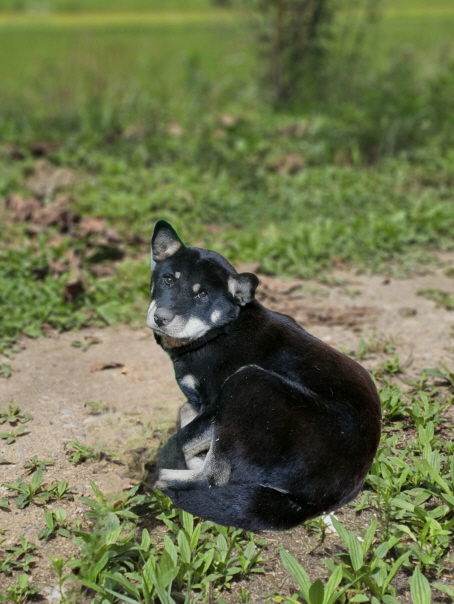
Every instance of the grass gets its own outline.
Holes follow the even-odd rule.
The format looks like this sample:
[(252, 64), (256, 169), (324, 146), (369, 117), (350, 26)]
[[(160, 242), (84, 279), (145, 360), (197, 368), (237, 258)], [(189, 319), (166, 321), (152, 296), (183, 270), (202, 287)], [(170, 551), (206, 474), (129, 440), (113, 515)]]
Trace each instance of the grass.
[[(28, 225), (12, 223), (11, 214), (1, 213), (6, 225), (0, 257), (0, 304), (5, 311), (0, 331), (0, 350), (9, 353), (22, 333), (35, 338), (48, 329), (62, 330), (122, 322), (143, 322), (147, 301), (147, 246), (154, 221), (162, 217), (175, 225), (186, 242), (214, 247), (234, 262), (259, 262), (259, 270), (284, 276), (313, 277), (330, 271), (332, 267), (353, 265), (363, 270), (408, 273), (437, 250), (453, 248), (454, 212), (450, 203), (453, 130), (454, 67), (448, 66), (425, 83), (421, 72), (433, 71), (431, 53), (393, 60), (384, 58), (391, 45), (385, 40), (374, 55), (375, 67), (371, 70), (363, 64), (347, 73), (332, 65), (331, 101), (298, 115), (273, 113), (254, 82), (257, 66), (244, 23), (236, 18), (224, 19), (221, 13), (205, 4), (203, 9), (215, 22), (192, 21), (203, 5), (194, 3), (190, 21), (186, 10), (178, 22), (160, 22), (155, 12), (139, 23), (109, 23), (107, 14), (78, 12), (101, 26), (92, 30), (63, 12), (37, 21), (27, 13), (18, 13), (21, 25), (4, 22), (0, 39), (0, 55), (10, 59), (0, 62), (0, 91), (2, 98), (0, 189), (1, 195), (37, 196), (29, 175), (36, 165), (36, 141), (55, 146), (44, 152), (53, 169), (63, 166), (75, 170), (76, 182), (67, 189), (71, 196), (71, 210), (78, 218), (105, 218), (107, 228), (116, 228), (122, 240), (122, 260), (109, 255), (93, 236), (46, 226), (31, 238)], [(412, 38), (436, 53), (440, 47), (432, 35), (422, 3), (412, 8), (403, 2), (400, 15), (395, 5), (381, 26), (396, 41), (410, 12), (428, 34)], [(74, 281), (73, 251), (78, 256), (78, 294), (68, 295), (68, 284)], [(56, 188), (38, 201), (43, 207), (52, 204), (59, 192)], [(108, 262), (113, 266), (108, 276), (98, 278), (97, 269)], [(435, 20), (445, 4), (438, 4), (432, 15)], [(452, 31), (450, 18), (444, 18), (444, 27)], [(348, 86), (352, 98), (345, 98), (344, 87)], [(4, 363), (1, 376), (11, 375)], [(336, 54), (345, 58), (346, 45)]]

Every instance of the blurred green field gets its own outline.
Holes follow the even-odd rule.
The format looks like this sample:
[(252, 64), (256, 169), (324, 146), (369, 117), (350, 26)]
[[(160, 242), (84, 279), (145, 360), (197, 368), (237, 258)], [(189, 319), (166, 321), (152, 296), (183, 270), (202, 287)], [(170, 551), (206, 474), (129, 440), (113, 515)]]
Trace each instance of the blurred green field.
[[(88, 284), (82, 297), (69, 304), (62, 294), (67, 275), (50, 275), (52, 263), (75, 245), (70, 236), (52, 251), (28, 236), (24, 224), (9, 225), (1, 237), (11, 245), (1, 256), (0, 301), (15, 319), (2, 325), (0, 337), (11, 343), (27, 323), (29, 333), (40, 333), (40, 307), (32, 317), (12, 297), (9, 284), (24, 281), (22, 299), (46, 292), (42, 305), (54, 308), (53, 324), (61, 330), (95, 321), (130, 320), (135, 315), (131, 308), (139, 289), (145, 307), (148, 269), (143, 259), (154, 220), (161, 218), (173, 221), (187, 241), (213, 246), (234, 261), (259, 262), (261, 270), (282, 275), (312, 277), (340, 262), (367, 270), (410, 271), (436, 249), (453, 247), (454, 209), (452, 205), (454, 117), (454, 8), (451, 2), (399, 1), (383, 8), (382, 17), (370, 27), (360, 60), (351, 61), (348, 47), (358, 29), (349, 29), (351, 38), (340, 38), (330, 69), (325, 96), (321, 101), (288, 113), (273, 111), (268, 99), (258, 85), (258, 64), (249, 23), (243, 14), (203, 2), (110, 2), (107, 13), (105, 2), (62, 2), (41, 3), (2, 2), (0, 18), (0, 195), (31, 195), (25, 178), (36, 160), (31, 149), (36, 141), (55, 141), (59, 147), (46, 153), (48, 161), (75, 169), (80, 176), (71, 188), (73, 209), (83, 216), (105, 217), (123, 236), (127, 252), (125, 262), (117, 266), (117, 276), (95, 281), (83, 259)], [(339, 22), (341, 28), (358, 14), (344, 13)], [(37, 273), (47, 275), (48, 285), (32, 276)], [(108, 301), (111, 290), (117, 292), (115, 305)], [(52, 204), (54, 194), (41, 201)], [(21, 265), (20, 270), (10, 272), (13, 264)]]

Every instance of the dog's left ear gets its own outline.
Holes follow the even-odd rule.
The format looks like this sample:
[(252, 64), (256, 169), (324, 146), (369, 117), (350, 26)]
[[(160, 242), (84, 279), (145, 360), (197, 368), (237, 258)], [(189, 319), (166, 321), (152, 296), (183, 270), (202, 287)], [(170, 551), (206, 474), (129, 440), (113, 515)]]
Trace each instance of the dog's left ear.
[(184, 245), (171, 225), (164, 220), (160, 220), (156, 223), (151, 240), (151, 249), (152, 269), (157, 261), (161, 261), (175, 254)]
[(229, 291), (239, 302), (241, 306), (243, 306), (253, 300), (255, 295), (255, 291), (259, 283), (258, 277), (252, 273), (243, 273), (229, 277), (228, 286)]

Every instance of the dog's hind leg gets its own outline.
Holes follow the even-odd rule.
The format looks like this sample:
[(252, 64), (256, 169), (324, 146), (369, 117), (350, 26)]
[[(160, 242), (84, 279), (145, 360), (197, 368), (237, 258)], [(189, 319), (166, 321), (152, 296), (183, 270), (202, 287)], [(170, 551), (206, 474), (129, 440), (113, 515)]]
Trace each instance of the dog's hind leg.
[(176, 470), (182, 470), (187, 468), (184, 454), (180, 443), (178, 439), (178, 433), (176, 433), (169, 438), (169, 439), (158, 451), (156, 462), (156, 466), (158, 469), (163, 468), (170, 468)]

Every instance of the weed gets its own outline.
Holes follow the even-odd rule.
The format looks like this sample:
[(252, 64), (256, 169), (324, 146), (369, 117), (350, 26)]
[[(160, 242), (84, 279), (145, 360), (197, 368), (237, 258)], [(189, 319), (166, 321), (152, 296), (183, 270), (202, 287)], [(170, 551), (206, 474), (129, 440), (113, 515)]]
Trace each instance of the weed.
[[(228, 585), (238, 576), (261, 571), (261, 546), (254, 541), (252, 536), (241, 531), (218, 526), (208, 522), (197, 521), (188, 513), (171, 509), (169, 501), (161, 495), (156, 498), (138, 494), (138, 486), (131, 489), (119, 500), (109, 501), (100, 491), (96, 485), (92, 483), (95, 499), (81, 498), (91, 509), (87, 516), (97, 522), (97, 531), (74, 530), (81, 549), (81, 558), (71, 564), (81, 584), (94, 590), (99, 598), (112, 602), (122, 598), (129, 602), (149, 601), (157, 597), (162, 602), (174, 602), (173, 595), (179, 600), (188, 602), (192, 590), (198, 593), (194, 602), (215, 585), (218, 590)], [(146, 529), (142, 529), (140, 541), (135, 538), (135, 530), (138, 520), (137, 511), (149, 507), (163, 510), (157, 518), (164, 522), (168, 530), (160, 547), (152, 544), (150, 535)]]
[(20, 510), (32, 503), (39, 505), (42, 505), (51, 499), (52, 495), (50, 490), (43, 484), (43, 471), (39, 469), (33, 475), (30, 483), (23, 482), (21, 478), (17, 479), (15, 484), (8, 484), (4, 483), (3, 486), (17, 493), (16, 501), (16, 505)]
[(447, 292), (433, 288), (428, 288), (417, 291), (418, 295), (434, 301), (437, 305), (442, 307), (448, 310), (454, 310), (454, 297)]
[(59, 500), (73, 500), (74, 496), (75, 490), (69, 486), (66, 480), (55, 480), (48, 488), (52, 499)]
[(71, 529), (69, 521), (67, 519), (66, 511), (62, 508), (58, 508), (53, 512), (46, 508), (44, 511), (44, 515), (46, 527), (38, 532), (38, 539), (48, 540), (54, 536), (59, 535), (67, 538), (71, 538)]
[(52, 567), (54, 571), (57, 575), (58, 581), (58, 588), (60, 597), (62, 602), (64, 602), (66, 598), (66, 589), (64, 585), (68, 580), (71, 581), (77, 580), (77, 579), (72, 572), (65, 574), (65, 567), (69, 566), (72, 561), (71, 559), (64, 560), (63, 558), (50, 556)]
[(318, 517), (318, 518), (304, 522), (304, 526), (310, 535), (315, 536), (322, 544), (325, 538), (328, 526), (323, 517)]
[(24, 536), (19, 536), (19, 544), (5, 548), (5, 550), (7, 555), (5, 559), (1, 561), (0, 570), (6, 575), (11, 575), (12, 573), (17, 571), (28, 572), (36, 560), (36, 556), (32, 554), (37, 548), (35, 544), (28, 542)]
[(76, 340), (71, 343), (71, 347), (79, 348), (82, 352), (86, 352), (92, 345), (99, 344), (101, 340), (97, 337), (86, 337), (82, 340)]
[(91, 401), (84, 403), (84, 407), (88, 407), (91, 409), (91, 413), (95, 415), (103, 413), (107, 411), (108, 409), (107, 405), (94, 401)]
[(68, 487), (67, 481), (63, 480), (58, 480), (50, 484), (45, 484), (43, 480), (43, 470), (38, 468), (34, 473), (30, 482), (26, 483), (20, 478), (17, 479), (15, 484), (10, 484), (4, 483), (3, 486), (17, 493), (16, 502), (16, 506), (21, 509), (33, 503), (37, 505), (43, 505), (51, 500), (60, 500), (64, 499), (73, 500), (73, 495), (74, 491)]
[(0, 408), (0, 425), (8, 422), (9, 424), (14, 426), (18, 423), (25, 423), (33, 419), (33, 416), (29, 413), (25, 413), (21, 412), (20, 407), (16, 405), (12, 405), (11, 402), (8, 407), (4, 407)]
[(0, 438), (6, 441), (6, 444), (11, 444), (15, 442), (18, 437), (23, 436), (29, 432), (26, 428), (25, 426), (21, 426), (15, 430), (11, 430), (8, 432), (0, 432)]
[(301, 593), (294, 594), (291, 598), (285, 598), (281, 596), (277, 596), (272, 599), (273, 602), (285, 602), (285, 604), (299, 604), (299, 598), (303, 598), (307, 604), (333, 604), (341, 599), (347, 588), (342, 591), (337, 589), (342, 580), (342, 570), (340, 566), (331, 574), (325, 586), (318, 577), (312, 584), (304, 568), (300, 565), (294, 557), (285, 550), (283, 548), (280, 552), (281, 560), (285, 568), (290, 572), (297, 583)]
[(26, 574), (21, 574), (17, 579), (14, 584), (7, 588), (3, 594), (0, 593), (0, 601), (5, 602), (12, 602), (15, 604), (24, 604), (30, 597), (36, 595), (39, 587), (30, 585), (32, 577)]
[(88, 460), (95, 460), (99, 458), (99, 455), (95, 451), (93, 447), (86, 445), (81, 444), (74, 440), (70, 440), (65, 443), (64, 448), (66, 450), (68, 446), (72, 448), (72, 451), (67, 451), (69, 458), (69, 462), (76, 464), (82, 463)]
[(375, 334), (368, 339), (361, 338), (358, 344), (357, 350), (352, 352), (351, 356), (356, 359), (361, 360), (369, 357), (377, 353), (381, 353), (389, 355), (395, 352), (396, 347), (395, 344), (392, 340), (380, 337)]
[(426, 369), (427, 373), (442, 380), (448, 384), (449, 386), (454, 387), (454, 372), (449, 369), (445, 364), (440, 364), (443, 371), (439, 369)]
[(12, 371), (13, 371), (11, 367), (8, 363), (2, 362), (0, 362), (0, 377), (7, 378), (8, 378), (12, 375)]
[(26, 462), (23, 466), (25, 470), (23, 476), (33, 474), (37, 470), (45, 470), (49, 467), (53, 466), (54, 462), (47, 460), (42, 460), (38, 458), (38, 455), (33, 455), (29, 462)]
[(379, 367), (377, 374), (378, 375), (386, 374), (390, 375), (394, 375), (398, 374), (402, 372), (402, 367), (400, 363), (399, 358), (397, 354), (395, 354), (392, 359), (385, 360)]

